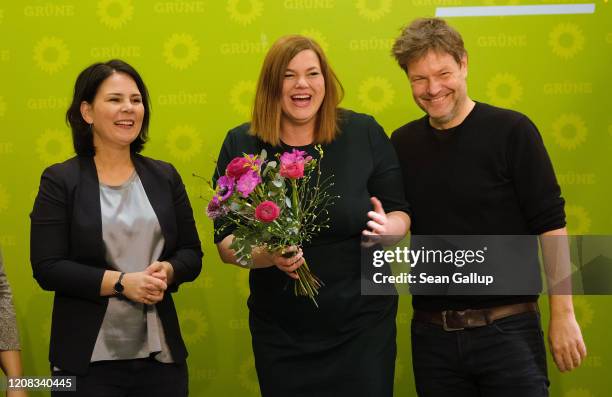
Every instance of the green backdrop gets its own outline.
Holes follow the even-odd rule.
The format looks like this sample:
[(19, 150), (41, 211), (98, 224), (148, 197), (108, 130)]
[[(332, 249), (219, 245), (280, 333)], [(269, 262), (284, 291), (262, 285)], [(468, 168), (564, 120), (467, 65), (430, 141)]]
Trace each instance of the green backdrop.
[[(284, 34), (301, 33), (315, 38), (325, 49), (347, 92), (342, 106), (374, 115), (388, 132), (423, 114), (412, 101), (407, 80), (388, 54), (400, 27), (417, 16), (433, 16), (437, 6), (570, 3), (562, 0), (522, 2), (514, 0), (206, 0), (202, 1), (72, 0), (48, 1), (1, 1), (0, 6), (0, 238), (12, 287), (21, 333), (26, 375), (48, 375), (47, 355), (52, 293), (43, 292), (32, 279), (28, 256), (29, 215), (43, 168), (73, 155), (69, 131), (63, 120), (76, 75), (90, 63), (117, 57), (132, 63), (143, 75), (152, 96), (151, 140), (144, 154), (172, 162), (182, 174), (193, 204), (205, 254), (203, 274), (176, 296), (182, 328), (189, 349), (190, 383), (193, 396), (258, 396), (247, 320), (248, 272), (220, 263), (212, 242), (211, 222), (204, 217), (206, 184), (191, 173), (209, 176), (226, 131), (248, 118), (257, 75), (266, 50), (275, 39)], [(455, 18), (450, 21), (463, 35), (470, 57), (468, 89), (472, 98), (525, 112), (538, 125), (552, 158), (567, 202), (568, 225), (571, 233), (612, 234), (612, 211), (610, 207), (612, 123), (610, 104), (612, 56), (612, 5), (598, 0), (594, 14), (578, 15)], [(612, 353), (608, 338), (610, 297), (576, 296), (576, 310), (590, 353), (583, 367), (570, 374), (560, 374), (549, 359), (552, 396), (589, 397), (609, 395)], [(409, 339), (410, 297), (402, 297), (398, 325), (397, 396), (414, 395)]]

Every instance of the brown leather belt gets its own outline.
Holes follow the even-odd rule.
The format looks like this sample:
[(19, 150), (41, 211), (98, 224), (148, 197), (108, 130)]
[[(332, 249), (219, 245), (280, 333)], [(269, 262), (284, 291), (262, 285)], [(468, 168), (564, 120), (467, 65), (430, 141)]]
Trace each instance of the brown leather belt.
[(468, 309), (459, 311), (447, 310), (440, 312), (431, 312), (416, 310), (414, 312), (413, 318), (418, 321), (431, 323), (440, 325), (447, 331), (454, 331), (483, 326), (488, 325), (495, 321), (508, 316), (529, 312), (539, 312), (538, 306), (536, 302), (530, 302), (528, 303), (521, 303), (494, 307), (482, 309)]

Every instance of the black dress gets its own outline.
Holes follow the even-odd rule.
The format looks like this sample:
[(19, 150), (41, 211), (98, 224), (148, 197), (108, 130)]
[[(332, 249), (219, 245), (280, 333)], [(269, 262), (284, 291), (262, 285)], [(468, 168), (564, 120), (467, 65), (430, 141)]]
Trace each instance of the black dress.
[[(371, 116), (342, 110), (341, 114), (340, 133), (332, 143), (324, 146), (324, 157), (321, 163), (323, 176), (334, 174), (334, 185), (328, 192), (340, 196), (330, 210), (330, 228), (322, 232), (309, 244), (303, 248), (305, 257), (311, 269), (325, 284), (317, 295), (318, 308), (307, 298), (294, 296), (292, 280), (276, 267), (250, 270), (250, 296), (248, 302), (253, 349), (262, 396), (392, 396), (396, 350), (396, 335), (395, 320), (397, 309), (397, 296), (362, 296), (360, 282), (360, 236), (368, 221), (367, 212), (372, 209), (369, 198), (374, 195), (381, 200), (386, 211), (410, 211), (403, 195), (402, 178), (395, 152), (386, 134)], [(248, 124), (244, 124), (228, 132), (219, 157), (218, 169), (223, 171), (230, 160), (245, 153), (258, 153), (265, 147), (269, 158), (280, 152), (291, 150), (290, 146), (273, 147), (248, 134)], [(313, 145), (298, 148), (307, 151), (312, 157), (319, 157)], [(215, 242), (221, 241), (230, 231), (215, 236)]]

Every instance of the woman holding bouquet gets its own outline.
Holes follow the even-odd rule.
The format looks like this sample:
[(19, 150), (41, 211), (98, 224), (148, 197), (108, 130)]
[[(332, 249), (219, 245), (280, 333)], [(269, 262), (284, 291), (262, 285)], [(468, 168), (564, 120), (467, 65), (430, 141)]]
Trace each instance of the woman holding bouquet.
[(191, 207), (179, 174), (171, 164), (139, 155), (146, 142), (150, 116), (147, 90), (139, 74), (128, 64), (118, 59), (103, 63), (96, 63), (83, 70), (76, 81), (72, 103), (65, 116), (71, 127), (76, 157), (47, 168), (43, 173), (31, 217), (31, 260), (34, 277), (43, 289), (55, 292), (49, 356), (54, 375), (76, 375), (76, 396), (187, 396), (186, 348), (181, 336), (175, 307), (170, 292), (176, 292), (181, 283), (194, 280), (200, 272), (202, 254)]
[[(264, 249), (254, 249), (250, 264), (250, 326), (257, 373), (263, 396), (392, 396), (396, 347), (395, 338), (396, 296), (362, 296), (360, 288), (361, 235), (405, 235), (409, 227), (408, 206), (403, 197), (400, 171), (394, 151), (385, 133), (372, 117), (338, 108), (342, 93), (342, 88), (319, 45), (304, 36), (286, 36), (274, 43), (266, 56), (259, 78), (252, 120), (229, 131), (219, 154), (218, 171), (223, 173), (234, 158), (246, 153), (259, 153), (265, 148), (269, 158), (284, 152), (303, 151), (305, 156), (320, 157), (316, 145), (322, 146), (325, 155), (320, 164), (323, 178), (331, 175), (334, 181), (328, 193), (338, 197), (329, 209), (329, 228), (322, 230), (302, 248), (291, 247), (295, 255), (288, 258), (280, 252), (269, 252)], [(307, 298), (295, 295), (288, 282), (297, 278), (296, 271), (306, 260), (310, 269), (324, 284), (316, 297), (317, 307)], [(214, 224), (219, 232), (214, 236), (222, 259), (226, 263), (241, 263), (230, 246), (234, 238), (231, 227), (222, 228), (223, 219), (219, 217)]]

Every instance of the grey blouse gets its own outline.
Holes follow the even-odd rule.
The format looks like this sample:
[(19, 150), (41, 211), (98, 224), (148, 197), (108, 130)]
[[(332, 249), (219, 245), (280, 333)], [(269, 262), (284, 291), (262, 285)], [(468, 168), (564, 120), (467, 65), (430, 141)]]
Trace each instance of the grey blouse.
[[(102, 221), (102, 232), (107, 262), (113, 269), (127, 273), (142, 271), (159, 258), (164, 246), (164, 240), (158, 220), (138, 175), (136, 171), (122, 186), (111, 186), (100, 184), (100, 197)], [(93, 350), (91, 361), (131, 359), (149, 357), (152, 353), (159, 362), (173, 362), (160, 319), (155, 306), (134, 302), (122, 297), (110, 297), (106, 313)]]
[(12, 300), (12, 295), (10, 287), (4, 271), (2, 254), (0, 250), (0, 350), (20, 350), (19, 338), (15, 313)]

